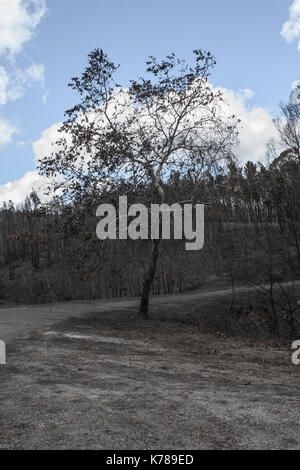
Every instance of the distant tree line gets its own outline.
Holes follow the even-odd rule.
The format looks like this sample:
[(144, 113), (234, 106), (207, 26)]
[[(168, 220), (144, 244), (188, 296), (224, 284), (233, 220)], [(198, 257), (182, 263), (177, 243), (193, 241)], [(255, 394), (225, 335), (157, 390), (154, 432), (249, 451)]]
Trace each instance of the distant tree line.
[[(172, 240), (167, 243), (162, 241), (161, 257), (152, 288), (154, 294), (167, 293), (197, 287), (214, 277), (226, 279), (235, 283), (259, 283), (269, 282), (271, 274), (277, 282), (300, 278), (300, 164), (292, 155), (287, 153), (268, 166), (249, 162), (242, 168), (231, 162), (225, 170), (217, 174), (207, 171), (199, 182), (188, 174), (172, 173), (164, 182), (165, 201), (170, 204), (192, 199), (196, 202), (205, 204), (205, 246), (200, 252), (186, 252), (183, 240)], [(96, 208), (100, 201), (89, 198), (72, 205), (57, 201), (46, 207), (41, 205), (36, 194), (32, 193), (22, 206), (16, 207), (11, 203), (5, 204), (0, 211), (0, 267), (1, 271), (0, 298), (5, 301), (30, 303), (108, 297), (139, 296), (142, 288), (141, 282), (151, 243), (144, 240), (99, 240), (96, 236)], [(128, 194), (128, 203), (141, 202), (147, 206), (152, 188), (143, 186)], [(102, 198), (117, 205), (118, 195), (126, 193), (126, 182), (116, 190), (107, 192)]]

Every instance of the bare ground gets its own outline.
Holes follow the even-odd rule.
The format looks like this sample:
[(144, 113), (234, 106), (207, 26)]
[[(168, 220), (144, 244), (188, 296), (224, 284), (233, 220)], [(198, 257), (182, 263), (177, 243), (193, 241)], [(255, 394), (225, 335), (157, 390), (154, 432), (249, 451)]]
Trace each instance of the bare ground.
[[(258, 342), (238, 335), (227, 337), (222, 333), (204, 334), (203, 330), (209, 331), (209, 321), (203, 321), (205, 328), (199, 328), (199, 322), (187, 322), (187, 316), (203, 305), (197, 292), (186, 295), (168, 296), (154, 301), (151, 320), (145, 321), (136, 318), (136, 300), (62, 304), (18, 310), (12, 308), (10, 321), (8, 309), (0, 310), (0, 338), (7, 341), (8, 364), (0, 367), (0, 448), (5, 449), (274, 449), (300, 449), (300, 367), (291, 365), (291, 351), (286, 347), (275, 348), (265, 338)], [(16, 328), (17, 334), (13, 334), (15, 321)]]

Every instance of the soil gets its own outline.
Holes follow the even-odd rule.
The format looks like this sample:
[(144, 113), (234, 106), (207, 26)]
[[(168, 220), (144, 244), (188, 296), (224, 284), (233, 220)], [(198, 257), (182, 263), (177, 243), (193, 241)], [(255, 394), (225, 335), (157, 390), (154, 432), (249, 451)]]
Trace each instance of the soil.
[[(264, 333), (258, 341), (255, 332), (247, 337), (244, 320), (231, 318), (227, 312), (222, 321), (220, 312), (224, 306), (224, 296), (229, 293), (194, 293), (153, 298), (150, 319), (146, 321), (136, 316), (137, 300), (82, 302), (74, 302), (44, 306), (0, 309), (0, 338), (7, 342), (7, 364), (0, 366), (0, 449), (240, 449), (300, 449), (300, 366), (292, 365), (290, 347), (274, 345)], [(210, 299), (210, 315), (206, 307)], [(213, 308), (219, 309), (215, 317)]]

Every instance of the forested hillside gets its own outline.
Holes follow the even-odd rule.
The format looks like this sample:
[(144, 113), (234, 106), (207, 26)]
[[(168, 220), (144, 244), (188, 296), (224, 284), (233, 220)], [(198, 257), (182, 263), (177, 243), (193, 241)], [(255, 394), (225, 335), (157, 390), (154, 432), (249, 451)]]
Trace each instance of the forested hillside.
[[(173, 173), (164, 183), (166, 202), (171, 203), (191, 200), (205, 204), (205, 247), (199, 251), (184, 251), (184, 240), (164, 241), (161, 246), (159, 264), (153, 286), (153, 294), (160, 294), (200, 287), (212, 279), (221, 279), (229, 285), (278, 282), (300, 278), (300, 205), (300, 163), (292, 152), (285, 152), (268, 167), (249, 162), (242, 168), (233, 163), (224, 171), (217, 174), (208, 173), (198, 181), (186, 174)], [(96, 206), (103, 201), (87, 199), (72, 206), (57, 202), (47, 206), (41, 205), (36, 194), (32, 193), (23, 206), (17, 208), (9, 203), (2, 208), (0, 214), (0, 266), (1, 272), (0, 297), (3, 302), (17, 302), (28, 303), (140, 295), (142, 280), (150, 244), (148, 240), (99, 240), (96, 236)], [(130, 193), (128, 203), (141, 202), (147, 205), (149, 188), (137, 188), (136, 192)], [(103, 194), (103, 200), (117, 204), (118, 196), (126, 193), (126, 184), (116, 192)]]

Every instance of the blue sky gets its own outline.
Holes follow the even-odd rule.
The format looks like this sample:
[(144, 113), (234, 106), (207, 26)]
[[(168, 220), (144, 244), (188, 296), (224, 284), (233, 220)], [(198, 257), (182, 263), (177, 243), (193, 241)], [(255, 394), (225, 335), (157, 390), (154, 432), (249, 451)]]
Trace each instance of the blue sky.
[[(87, 55), (94, 47), (102, 47), (114, 61), (122, 65), (117, 80), (126, 86), (130, 79), (143, 74), (145, 60), (149, 54), (161, 57), (173, 51), (182, 58), (190, 59), (194, 48), (209, 50), (216, 56), (217, 64), (211, 79), (214, 85), (230, 90), (233, 106), (240, 110), (246, 121), (255, 117), (258, 109), (262, 120), (278, 113), (278, 103), (288, 99), (292, 82), (300, 77), (298, 41), (300, 40), (300, 0), (252, 0), (248, 2), (235, 0), (111, 0), (0, 0), (0, 104), (0, 199), (12, 189), (8, 182), (15, 181), (12, 188), (23, 190), (33, 178), (23, 176), (28, 172), (36, 178), (35, 168), (34, 142), (39, 141), (43, 132), (54, 124), (62, 121), (64, 110), (76, 103), (76, 97), (67, 85), (71, 77), (80, 74), (87, 62)], [(290, 15), (291, 23), (285, 27), (284, 37), (280, 32)], [(244, 142), (244, 149), (250, 148), (252, 142)], [(35, 149), (42, 150), (43, 145), (36, 145)], [(258, 148), (261, 153), (262, 144), (260, 140)], [(270, 134), (270, 121), (266, 134)], [(239, 90), (253, 90), (244, 93)]]

